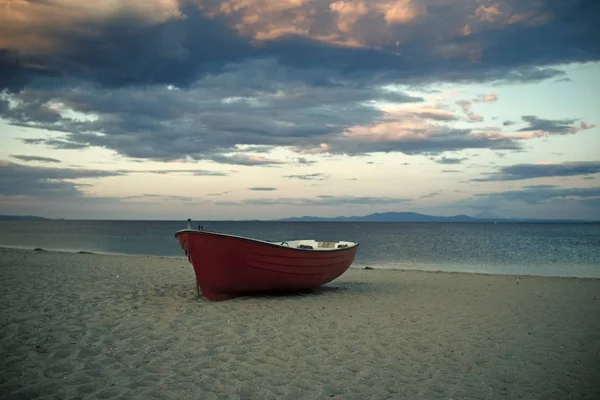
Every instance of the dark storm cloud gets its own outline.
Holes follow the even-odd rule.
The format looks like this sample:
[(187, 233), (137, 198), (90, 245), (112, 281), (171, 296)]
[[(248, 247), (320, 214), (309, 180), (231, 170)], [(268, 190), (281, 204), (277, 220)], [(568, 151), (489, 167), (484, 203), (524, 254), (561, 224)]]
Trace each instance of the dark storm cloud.
[[(171, 90), (161, 87), (113, 90), (84, 86), (54, 90), (28, 89), (13, 97), (14, 105), (0, 115), (15, 125), (41, 128), (64, 133), (61, 137), (23, 139), (25, 143), (42, 145), (62, 149), (76, 149), (90, 146), (108, 148), (128, 157), (170, 160), (186, 157), (236, 165), (278, 165), (283, 161), (244, 153), (266, 152), (276, 146), (287, 146), (318, 143), (356, 124), (367, 124), (383, 114), (367, 102), (380, 99), (393, 102), (415, 102), (423, 99), (395, 92), (352, 85), (343, 85), (334, 88), (310, 87), (297, 81), (278, 65), (265, 61), (253, 63), (231, 67), (229, 72), (203, 80), (188, 90)], [(88, 117), (74, 119), (66, 116), (57, 121), (36, 120), (27, 113), (47, 109), (50, 101), (58, 107), (74, 111)], [(238, 145), (245, 145), (244, 151), (239, 149)]]
[[(389, 83), (416, 85), (449, 81), (536, 81), (563, 74), (553, 65), (599, 59), (597, 5), (593, 2), (546, 0), (534, 3), (512, 0), (494, 5), (477, 2), (419, 0), (395, 5), (385, 0), (364, 2), (365, 10), (354, 16), (338, 3), (328, 2), (203, 1), (201, 10), (196, 0), (123, 2), (120, 9), (99, 1), (77, 9), (57, 0), (39, 2), (19, 2), (0, 15), (0, 84), (14, 93), (0, 97), (0, 117), (15, 125), (62, 132), (61, 136), (26, 138), (23, 142), (61, 149), (106, 148), (126, 157), (164, 161), (189, 158), (235, 165), (277, 166), (285, 161), (252, 155), (282, 146), (307, 151), (328, 143), (327, 152), (345, 154), (398, 151), (407, 154), (431, 154), (470, 149), (520, 150), (520, 139), (476, 134), (472, 131), (433, 126), (420, 128), (392, 140), (347, 139), (343, 135), (350, 127), (378, 123), (384, 115), (372, 102), (417, 103), (423, 99), (383, 88)], [(416, 110), (412, 116), (423, 121), (451, 122), (458, 118), (450, 113)], [(546, 120), (530, 120), (531, 129)], [(484, 96), (477, 101), (492, 101)]]
[[(38, 79), (45, 77), (75, 78), (113, 87), (143, 84), (171, 84), (186, 87), (203, 75), (220, 71), (229, 63), (270, 57), (289, 67), (299, 68), (305, 72), (303, 79), (314, 84), (331, 83), (341, 77), (376, 82), (387, 81), (490, 80), (499, 79), (536, 80), (558, 75), (560, 71), (539, 68), (565, 63), (598, 60), (600, 53), (598, 43), (600, 15), (597, 3), (591, 0), (545, 0), (525, 3), (515, 0), (489, 4), (462, 0), (419, 0), (395, 4), (383, 0), (364, 3), (365, 12), (357, 17), (335, 11), (330, 2), (308, 1), (294, 5), (254, 1), (193, 1), (169, 2), (170, 8), (156, 1), (133, 4), (106, 14), (98, 5), (77, 10), (56, 0), (42, 2), (22, 1), (5, 10), (0, 30), (0, 67), (3, 87), (17, 89), (29, 84), (44, 84)], [(310, 70), (328, 71), (318, 75)], [(202, 4), (202, 11), (194, 4)], [(142, 9), (155, 6), (160, 9)]]
[(61, 161), (57, 159), (48, 157), (35, 156), (23, 155), (11, 155), (12, 158), (14, 158), (27, 162), (33, 161), (51, 163), (60, 163)]
[(51, 168), (34, 167), (0, 161), (0, 195), (9, 196), (32, 196), (48, 198), (51, 197), (64, 197), (79, 196), (83, 195), (82, 187), (87, 186), (71, 182), (71, 180), (108, 177), (122, 175), (125, 173), (118, 171), (107, 171), (83, 169)]
[[(23, 143), (35, 145), (42, 144), (57, 149), (66, 149), (75, 150), (87, 148), (90, 145), (87, 143), (77, 143), (64, 139), (53, 139), (33, 138), (35, 139), (28, 138), (24, 138)], [(12, 125), (23, 126), (30, 126), (34, 127), (41, 126), (40, 124), (30, 125), (21, 122), (17, 122)], [(49, 128), (57, 130), (59, 130), (55, 128)]]
[[(408, 155), (426, 154), (438, 155), (442, 153), (471, 149), (514, 150), (521, 150), (521, 145), (519, 140), (508, 137), (504, 137), (496, 133), (490, 134), (474, 134), (474, 130), (433, 127), (407, 128), (404, 133), (392, 139), (384, 137), (379, 141), (375, 135), (368, 137), (357, 136), (348, 138), (332, 139), (329, 148), (330, 152), (346, 154), (365, 154), (379, 152), (401, 152)], [(388, 131), (393, 135), (396, 131), (392, 125)]]
[(539, 131), (548, 133), (561, 135), (577, 133), (578, 131), (590, 129), (595, 127), (595, 125), (582, 122), (578, 125), (574, 124), (579, 120), (575, 119), (569, 119), (551, 120), (539, 118), (535, 116), (526, 116), (522, 116), (522, 120), (529, 124), (518, 131)]
[[(140, 16), (130, 12), (114, 13), (104, 18), (95, 18), (94, 7), (82, 6), (81, 13), (90, 15), (67, 28), (58, 23), (70, 10), (64, 10), (58, 5), (52, 9), (57, 14), (49, 16), (56, 18), (55, 24), (25, 21), (21, 23), (30, 25), (27, 33), (33, 37), (43, 37), (54, 44), (60, 54), (47, 54), (43, 51), (25, 53), (21, 48), (19, 38), (13, 38), (13, 45), (5, 49), (0, 58), (1, 83), (6, 87), (16, 89), (26, 84), (34, 84), (33, 79), (41, 76), (53, 78), (66, 77), (95, 82), (108, 87), (117, 87), (142, 84), (172, 84), (180, 86), (188, 86), (201, 74), (219, 70), (225, 63), (242, 60), (260, 54), (243, 38), (227, 27), (221, 18), (206, 18), (194, 7), (185, 7), (186, 18), (177, 18), (150, 23)], [(9, 23), (10, 14), (6, 13), (4, 19), (5, 27), (0, 29), (0, 35), (4, 34), (7, 42), (18, 28), (23, 29), (16, 21)], [(34, 5), (24, 12), (32, 12)], [(59, 3), (51, 0), (47, 3)]]
[(89, 179), (122, 176), (139, 173), (144, 174), (188, 174), (202, 176), (225, 176), (225, 173), (203, 170), (144, 170), (140, 171), (132, 170), (100, 170), (77, 168), (36, 167), (8, 162), (0, 160), (0, 195), (13, 196), (60, 197), (60, 198), (85, 196), (85, 192), (81, 189), (90, 185), (72, 182), (81, 179)]
[(571, 162), (559, 164), (519, 164), (500, 168), (499, 172), (491, 173), (485, 178), (472, 179), (472, 181), (484, 182), (489, 181), (510, 181), (549, 177), (560, 177), (586, 175), (600, 173), (600, 162)]
[(592, 188), (564, 188), (548, 185), (526, 187), (522, 190), (502, 191), (504, 192), (476, 194), (475, 197), (485, 198), (499, 202), (506, 201), (521, 201), (530, 204), (538, 204), (549, 200), (570, 198), (578, 200), (589, 200), (594, 199), (596, 202), (600, 196), (600, 187)]

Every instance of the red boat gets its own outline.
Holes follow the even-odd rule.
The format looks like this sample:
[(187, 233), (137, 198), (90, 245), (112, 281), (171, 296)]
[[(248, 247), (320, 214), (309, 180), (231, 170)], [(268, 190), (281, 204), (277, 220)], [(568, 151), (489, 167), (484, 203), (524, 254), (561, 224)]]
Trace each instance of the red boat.
[(175, 236), (193, 267), (195, 272), (197, 288), (207, 300), (218, 301), (230, 299), (240, 296), (261, 293), (294, 291), (314, 289), (335, 279), (347, 271), (354, 260), (359, 243), (342, 241), (336, 242), (322, 242), (311, 240), (300, 240), (276, 242), (265, 241), (227, 234), (191, 228), (191, 222), (188, 218), (188, 228), (177, 232)]

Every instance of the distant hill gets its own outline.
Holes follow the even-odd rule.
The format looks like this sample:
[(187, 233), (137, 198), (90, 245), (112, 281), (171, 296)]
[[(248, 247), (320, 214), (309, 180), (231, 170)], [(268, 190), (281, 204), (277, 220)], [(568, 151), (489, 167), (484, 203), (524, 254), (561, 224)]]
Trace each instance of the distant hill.
[(45, 218), (37, 216), (30, 216), (10, 215), (0, 215), (0, 220), (45, 220), (48, 218)]
[(386, 212), (382, 213), (375, 213), (363, 216), (354, 216), (322, 217), (308, 216), (285, 218), (274, 221), (299, 222), (386, 222), (485, 222), (489, 223), (498, 222), (591, 222), (590, 221), (572, 220), (525, 219), (489, 218), (481, 218), (471, 217), (467, 215), (446, 216), (435, 216), (411, 212)]

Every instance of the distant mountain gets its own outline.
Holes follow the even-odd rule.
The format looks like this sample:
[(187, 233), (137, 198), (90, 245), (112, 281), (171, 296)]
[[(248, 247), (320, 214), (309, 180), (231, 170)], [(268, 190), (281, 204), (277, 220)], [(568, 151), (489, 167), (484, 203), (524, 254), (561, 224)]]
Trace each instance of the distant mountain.
[(489, 212), (482, 212), (478, 214), (477, 214), (473, 217), (477, 218), (482, 219), (493, 219), (498, 220), (496, 219), (501, 219), (501, 217), (493, 213)]
[(518, 219), (496, 218), (481, 218), (471, 217), (467, 215), (459, 215), (446, 217), (444, 216), (435, 216), (411, 212), (386, 212), (370, 214), (365, 216), (354, 216), (322, 217), (308, 216), (285, 218), (274, 221), (299, 222), (391, 222), (485, 222), (489, 223), (496, 222), (589, 222), (591, 221), (569, 220), (555, 220), (533, 219)]
[(48, 218), (45, 218), (37, 216), (30, 216), (10, 215), (0, 215), (0, 220), (45, 220)]

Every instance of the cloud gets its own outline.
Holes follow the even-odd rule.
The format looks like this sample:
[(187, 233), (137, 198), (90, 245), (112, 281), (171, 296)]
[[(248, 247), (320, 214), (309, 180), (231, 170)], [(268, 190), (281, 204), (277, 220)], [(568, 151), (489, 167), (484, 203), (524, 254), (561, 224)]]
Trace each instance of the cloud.
[(438, 159), (434, 159), (432, 158), (436, 163), (443, 164), (460, 164), (464, 161), (468, 159), (466, 158), (456, 158), (446, 157), (442, 157)]
[(228, 176), (228, 173), (220, 171), (215, 171), (199, 169), (182, 169), (180, 170), (128, 170), (122, 172), (129, 173), (138, 173), (161, 174), (189, 174), (197, 176)]
[(127, 85), (170, 84), (180, 87), (189, 86), (199, 78), (222, 70), (229, 64), (268, 58), (276, 59), (284, 66), (328, 70), (325, 80), (335, 81), (340, 77), (381, 81), (491, 81), (499, 79), (542, 79), (561, 74), (551, 66), (562, 64), (599, 60), (595, 39), (598, 35), (598, 15), (591, 0), (525, 2), (514, 0), (485, 4), (455, 0), (403, 0), (333, 1), (289, 0), (274, 2), (262, 0), (151, 0), (140, 2), (118, 0), (83, 6), (70, 0), (46, 0), (42, 2), (22, 1), (7, 6), (0, 15), (1, 85), (17, 91), (27, 85), (40, 85), (49, 79), (77, 79), (114, 87)]
[(28, 162), (33, 161), (49, 163), (60, 163), (61, 161), (57, 159), (48, 157), (37, 156), (21, 155), (11, 155), (12, 158), (18, 159), (22, 161)]
[(458, 100), (454, 103), (457, 105), (462, 109), (464, 113), (469, 113), (471, 109), (472, 104), (470, 101), (462, 99)]
[(328, 143), (317, 148), (306, 149), (307, 151), (319, 153), (364, 154), (383, 152), (401, 152), (408, 155), (425, 154), (439, 154), (469, 149), (516, 150), (522, 149), (519, 141), (525, 139), (507, 137), (497, 131), (479, 131), (468, 129), (458, 129), (415, 121), (405, 120), (403, 121), (385, 121), (368, 126), (355, 126), (347, 130), (341, 138), (332, 137)]
[(79, 197), (85, 194), (85, 187), (88, 185), (72, 182), (81, 179), (100, 178), (104, 177), (125, 175), (120, 171), (107, 171), (87, 169), (54, 168), (42, 167), (35, 167), (0, 161), (0, 195), (5, 196), (27, 196), (45, 198), (43, 199), (54, 198)]
[(467, 114), (468, 122), (474, 123), (475, 122), (483, 122), (483, 120), (484, 120), (482, 115), (471, 112)]
[(455, 104), (459, 106), (465, 114), (467, 122), (473, 123), (476, 122), (482, 122), (483, 118), (480, 114), (476, 114), (476, 113), (472, 111), (472, 102), (467, 100), (462, 99), (455, 101)]
[(227, 194), (228, 194), (234, 191), (235, 190), (228, 190), (230, 191), (226, 191), (214, 193), (209, 193), (208, 196), (221, 196)]
[(237, 154), (232, 156), (214, 155), (208, 159), (216, 162), (221, 163), (237, 165), (250, 166), (262, 166), (283, 164), (283, 162), (279, 160), (269, 159), (261, 156), (241, 154)]
[(570, 198), (579, 200), (584, 199), (594, 199), (597, 201), (600, 196), (600, 187), (594, 188), (562, 188), (557, 186), (547, 185), (540, 185), (538, 186), (528, 186), (521, 190), (516, 190), (491, 193), (486, 193), (476, 194), (475, 197), (491, 199), (498, 202), (505, 201), (520, 201), (529, 204), (537, 204), (556, 199), (565, 199)]
[(400, 108), (395, 112), (393, 113), (395, 117), (399, 118), (403, 115), (413, 119), (431, 120), (435, 121), (444, 122), (455, 121), (459, 120), (459, 117), (453, 113), (443, 108), (443, 104), (437, 104), (433, 106), (429, 106), (426, 104), (414, 106), (412, 108), (403, 110)]
[(600, 162), (568, 162), (559, 164), (550, 163), (546, 164), (520, 164), (502, 167), (498, 172), (491, 173), (485, 178), (472, 179), (471, 181), (483, 182), (496, 181), (509, 181), (530, 179), (552, 177), (560, 177), (586, 175), (600, 173)]
[(527, 115), (522, 117), (522, 120), (526, 122), (528, 125), (518, 130), (522, 132), (535, 131), (539, 134), (549, 135), (556, 134), (561, 135), (574, 134), (582, 130), (587, 130), (596, 127), (596, 125), (581, 121), (579, 125), (574, 124), (578, 119), (570, 119), (552, 120), (539, 118), (536, 116)]
[(475, 103), (495, 103), (498, 99), (498, 98), (497, 94), (493, 93), (489, 93), (485, 94), (479, 94), (476, 98), (472, 100)]
[[(69, 198), (86, 196), (86, 188), (91, 185), (76, 182), (81, 179), (91, 179), (138, 174), (190, 174), (200, 176), (226, 176), (226, 173), (215, 171), (188, 169), (182, 170), (100, 170), (81, 168), (68, 168), (38, 167), (8, 162), (0, 160), (0, 195), (9, 196), (27, 196), (43, 198)], [(144, 195), (149, 197), (154, 195)]]
[(418, 198), (423, 199), (431, 198), (437, 196), (438, 196), (444, 192), (442, 191), (435, 191), (421, 196)]
[[(485, 93), (459, 104), (465, 117), (397, 89), (443, 82), (509, 82), (536, 81), (564, 75), (557, 65), (600, 60), (595, 40), (598, 23), (597, 13), (589, 12), (590, 3), (544, 0), (532, 3), (509, 0), (497, 4), (463, 3), (458, 0), (407, 0), (335, 1), (289, 0), (274, 2), (263, 0), (151, 0), (137, 4), (119, 0), (83, 7), (70, 0), (47, 0), (43, 2), (20, 1), (0, 15), (0, 87), (8, 90), (0, 96), (0, 117), (16, 126), (45, 129), (44, 136), (23, 138), (25, 143), (59, 149), (104, 148), (133, 159), (169, 161), (187, 158), (233, 165), (274, 167), (290, 161), (268, 157), (268, 151), (281, 147), (308, 156), (312, 154), (365, 154), (373, 152), (402, 152), (406, 154), (434, 154), (469, 149), (520, 150), (522, 141), (537, 138), (535, 133), (501, 135), (500, 131), (455, 128), (446, 124), (463, 118), (474, 126), (484, 118), (472, 110), (473, 104), (497, 100), (495, 93)], [(382, 110), (382, 103), (406, 108), (396, 111)], [(593, 125), (582, 122), (570, 131), (588, 129)]]
[(320, 195), (315, 198), (271, 198), (247, 199), (240, 202), (219, 202), (215, 204), (233, 206), (246, 204), (247, 205), (258, 205), (256, 206), (273, 205), (300, 206), (330, 206), (353, 205), (381, 205), (403, 203), (411, 201), (410, 199), (395, 198), (387, 197), (366, 197)]
[(529, 185), (519, 189), (481, 193), (460, 200), (450, 205), (452, 212), (468, 213), (472, 210), (488, 213), (492, 211), (497, 215), (504, 218), (524, 218), (569, 219), (600, 220), (600, 214), (597, 207), (600, 202), (600, 187), (562, 187), (555, 185)]
[(252, 187), (248, 189), (254, 191), (274, 191), (278, 189), (274, 187)]
[(316, 163), (316, 161), (312, 160), (307, 160), (307, 159), (303, 157), (299, 157), (297, 162), (300, 164), (306, 165), (310, 165)]
[(443, 170), (440, 172), (445, 173), (459, 173), (463, 171), (458, 170)]
[(144, 195), (139, 195), (120, 197), (119, 199), (120, 201), (129, 202), (131, 199), (135, 202), (142, 202), (146, 204), (152, 203), (159, 204), (164, 201), (178, 201), (184, 203), (196, 202), (200, 200), (195, 198), (186, 196), (169, 195), (153, 194), (142, 194)]
[(321, 173), (313, 173), (311, 174), (287, 175), (282, 176), (290, 179), (307, 180), (325, 180), (329, 178), (329, 175), (328, 175)]
[[(15, 125), (45, 129), (63, 134), (46, 137), (22, 139), (25, 143), (61, 149), (77, 149), (89, 147), (100, 147), (114, 150), (121, 155), (133, 158), (169, 161), (186, 157), (197, 160), (207, 160), (225, 164), (275, 166), (284, 162), (260, 154), (275, 147), (317, 144), (351, 126), (371, 122), (384, 113), (368, 102), (375, 100), (388, 101), (397, 104), (419, 102), (422, 98), (348, 82), (337, 87), (308, 86), (296, 79), (293, 73), (270, 61), (258, 61), (253, 64), (231, 66), (227, 72), (204, 79), (188, 89), (176, 89), (164, 87), (125, 88), (120, 90), (102, 89), (90, 86), (80, 86), (58, 89), (27, 89), (10, 97), (12, 106), (4, 110), (0, 116)], [(48, 115), (53, 117), (40, 119), (36, 115)]]

